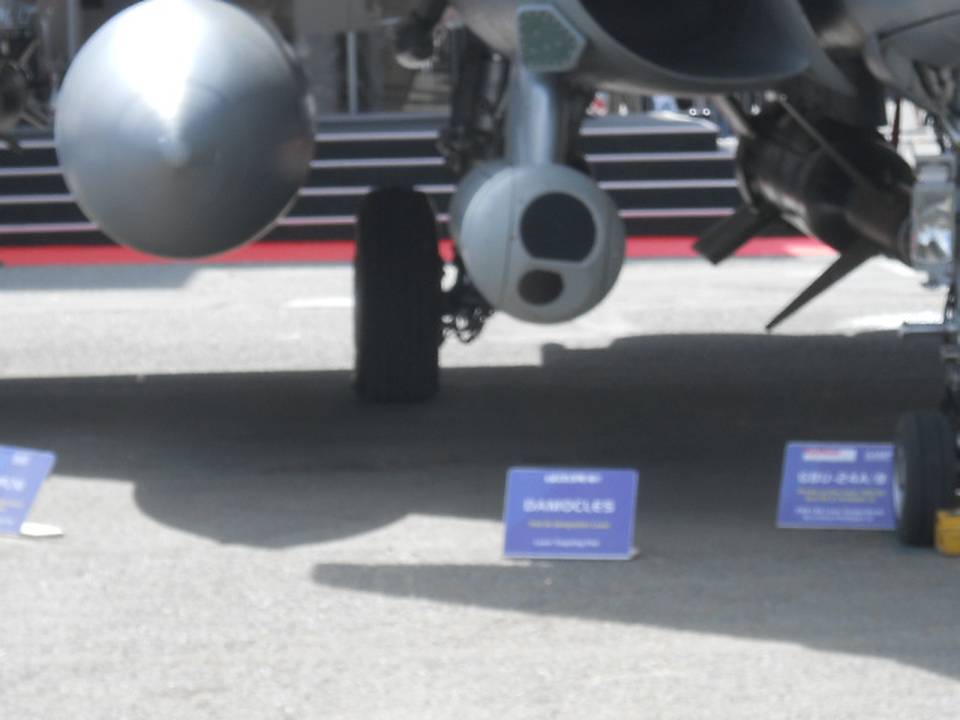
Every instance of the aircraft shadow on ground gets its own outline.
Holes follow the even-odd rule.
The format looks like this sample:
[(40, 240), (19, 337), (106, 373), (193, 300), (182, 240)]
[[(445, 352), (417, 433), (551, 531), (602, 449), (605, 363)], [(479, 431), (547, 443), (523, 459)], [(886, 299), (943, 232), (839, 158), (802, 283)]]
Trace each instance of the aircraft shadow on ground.
[(629, 564), (437, 565), (317, 565), (313, 579), (322, 585), (401, 597), (772, 639), (889, 658), (960, 678), (959, 572), (933, 553), (901, 551), (889, 535), (777, 532), (772, 524), (783, 443), (790, 439), (888, 439), (900, 412), (936, 403), (941, 389), (935, 343), (902, 344), (890, 333), (855, 336), (652, 336), (620, 340), (608, 349), (581, 351), (545, 346), (542, 367), (465, 369), (446, 372), (444, 393), (435, 403), (414, 407), (375, 407), (355, 402), (346, 372), (0, 381), (0, 435), (4, 442), (57, 449), (61, 475), (132, 481), (138, 506), (159, 522), (223, 542), (275, 548), (341, 538), (375, 529), (411, 513), (497, 520), (501, 512), (504, 472), (513, 464), (632, 466), (641, 469), (640, 559)]

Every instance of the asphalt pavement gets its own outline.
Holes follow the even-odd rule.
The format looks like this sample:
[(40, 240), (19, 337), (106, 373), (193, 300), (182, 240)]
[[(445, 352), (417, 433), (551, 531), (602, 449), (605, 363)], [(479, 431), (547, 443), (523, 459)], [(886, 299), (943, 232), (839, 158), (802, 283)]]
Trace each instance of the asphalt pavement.
[[(960, 563), (923, 550), (904, 550), (888, 533), (777, 531), (774, 516), (783, 446), (787, 440), (887, 440), (900, 412), (937, 403), (941, 381), (935, 341), (900, 342), (894, 331), (901, 321), (935, 319), (944, 298), (895, 265), (875, 261), (772, 335), (762, 325), (829, 261), (822, 259), (736, 260), (718, 270), (690, 260), (632, 262), (606, 304), (573, 324), (539, 328), (497, 317), (476, 345), (444, 347), (444, 391), (434, 403), (413, 407), (375, 407), (357, 403), (351, 395), (351, 272), (338, 266), (30, 268), (0, 270), (0, 444), (51, 449), (61, 458), (31, 517), (63, 527), (61, 540), (0, 540), (0, 718), (18, 720), (348, 718), (939, 718), (955, 716), (960, 703)], [(504, 561), (500, 518), (506, 468), (527, 464), (625, 466), (641, 471), (636, 560), (625, 563)]]

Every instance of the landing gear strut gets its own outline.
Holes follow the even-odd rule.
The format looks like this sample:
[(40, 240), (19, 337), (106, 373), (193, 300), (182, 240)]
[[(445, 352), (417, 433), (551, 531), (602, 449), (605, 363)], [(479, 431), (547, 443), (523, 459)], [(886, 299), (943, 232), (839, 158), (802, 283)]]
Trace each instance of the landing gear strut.
[[(900, 333), (905, 337), (937, 335), (943, 339), (941, 357), (944, 365), (946, 394), (940, 409), (909, 413), (901, 418), (896, 432), (894, 503), (899, 539), (907, 546), (928, 546), (933, 544), (937, 511), (955, 509), (960, 503), (960, 482), (958, 478), (958, 431), (960, 427), (960, 282), (960, 249), (956, 242), (956, 206), (955, 161), (947, 156), (943, 162), (920, 166), (914, 192), (912, 253), (915, 267), (929, 271), (932, 281), (950, 284), (943, 323), (930, 325), (905, 325)], [(947, 172), (933, 174), (933, 182), (926, 181), (927, 170), (934, 165)]]

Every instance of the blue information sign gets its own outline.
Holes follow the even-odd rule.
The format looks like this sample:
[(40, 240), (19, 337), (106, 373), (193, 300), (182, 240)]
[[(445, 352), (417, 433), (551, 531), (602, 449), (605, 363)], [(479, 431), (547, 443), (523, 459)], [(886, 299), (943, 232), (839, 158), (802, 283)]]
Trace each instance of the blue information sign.
[(512, 468), (508, 473), (504, 518), (506, 532), (505, 553), (506, 557), (573, 559), (598, 559), (619, 560), (632, 558), (638, 481), (638, 472), (628, 469)]
[(56, 460), (55, 454), (47, 452), (10, 447), (0, 446), (0, 533), (9, 534), (19, 534), (21, 527), (28, 515), (41, 486), (51, 472)]
[(891, 530), (895, 528), (892, 493), (894, 446), (886, 444), (801, 443), (788, 443), (785, 454), (777, 526), (783, 528), (855, 529), (862, 530)]

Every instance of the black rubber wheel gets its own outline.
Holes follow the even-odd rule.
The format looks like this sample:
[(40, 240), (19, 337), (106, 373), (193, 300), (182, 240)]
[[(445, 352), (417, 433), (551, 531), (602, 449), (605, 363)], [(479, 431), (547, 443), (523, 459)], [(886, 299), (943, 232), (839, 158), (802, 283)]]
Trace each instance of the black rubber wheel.
[(920, 411), (904, 415), (897, 424), (894, 499), (897, 522), (897, 533), (902, 543), (911, 546), (929, 546), (933, 544), (937, 510), (953, 508), (956, 504), (957, 470), (957, 456), (955, 431), (949, 419), (938, 411)]
[(355, 391), (362, 400), (383, 403), (413, 403), (431, 399), (438, 390), (441, 325), (441, 284), (442, 262), (439, 255), (438, 234), (434, 212), (426, 195), (404, 188), (374, 190), (365, 198), (358, 216), (354, 290), (355, 294)]

